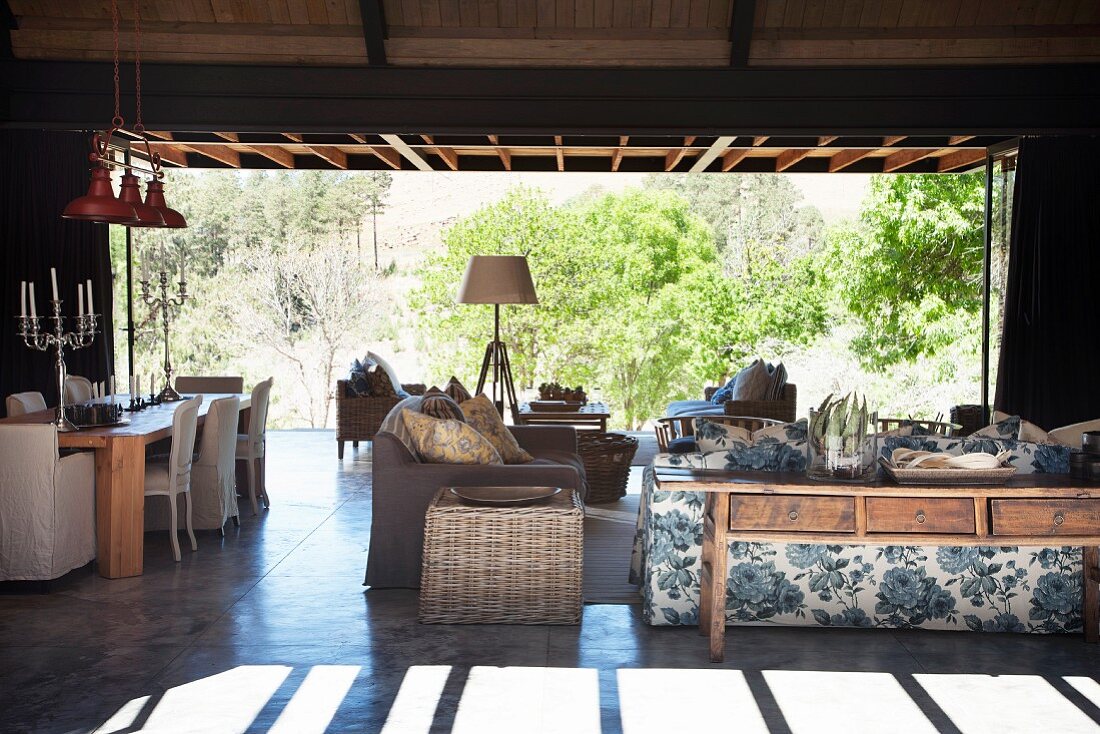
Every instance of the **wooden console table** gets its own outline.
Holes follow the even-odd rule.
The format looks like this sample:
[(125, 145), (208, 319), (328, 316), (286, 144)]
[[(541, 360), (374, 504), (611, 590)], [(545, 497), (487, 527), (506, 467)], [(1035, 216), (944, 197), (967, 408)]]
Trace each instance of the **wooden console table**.
[(1085, 641), (1097, 642), (1100, 628), (1100, 487), (1065, 475), (1039, 474), (1015, 476), (1002, 486), (931, 486), (899, 485), (887, 479), (868, 484), (846, 484), (814, 481), (799, 473), (658, 470), (657, 488), (706, 492), (699, 623), (700, 634), (709, 634), (711, 662), (721, 662), (724, 658), (727, 551), (729, 539), (773, 542), (948, 546), (952, 545), (1041, 546), (1049, 544), (1083, 546), (1083, 617)]

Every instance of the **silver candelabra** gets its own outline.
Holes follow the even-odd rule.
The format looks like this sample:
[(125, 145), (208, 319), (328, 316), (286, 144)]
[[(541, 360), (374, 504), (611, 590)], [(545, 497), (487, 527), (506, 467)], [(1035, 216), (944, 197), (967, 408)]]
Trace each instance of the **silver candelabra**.
[(156, 400), (166, 402), (177, 401), (182, 398), (172, 386), (172, 376), (173, 372), (170, 357), (170, 344), (169, 333), (170, 323), (174, 318), (172, 307), (179, 308), (189, 298), (181, 267), (178, 296), (174, 297), (169, 295), (169, 272), (162, 270), (158, 273), (160, 297), (154, 297), (150, 292), (150, 281), (146, 278), (141, 280), (142, 296), (143, 302), (150, 307), (150, 314), (145, 323), (155, 320), (159, 314), (162, 326), (164, 345), (164, 387), (158, 395)]
[(76, 426), (69, 421), (65, 414), (65, 383), (67, 372), (64, 357), (65, 348), (80, 349), (90, 346), (94, 340), (99, 315), (92, 312), (74, 317), (76, 330), (72, 332), (64, 332), (64, 318), (61, 314), (62, 300), (54, 299), (50, 301), (53, 311), (52, 319), (54, 324), (53, 333), (40, 331), (40, 319), (37, 315), (17, 317), (19, 324), (19, 333), (27, 347), (39, 351), (55, 350), (55, 362), (56, 382), (58, 393), (58, 405), (53, 423), (58, 431), (65, 432), (77, 430)]

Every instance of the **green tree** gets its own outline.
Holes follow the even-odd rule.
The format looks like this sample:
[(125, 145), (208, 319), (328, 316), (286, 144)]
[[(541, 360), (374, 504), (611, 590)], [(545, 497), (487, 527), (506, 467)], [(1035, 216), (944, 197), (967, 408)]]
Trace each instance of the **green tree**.
[(980, 174), (957, 175), (899, 175), (874, 177), (857, 226), (838, 228), (830, 233), (830, 269), (834, 272), (841, 301), (861, 328), (851, 344), (865, 366), (875, 370), (933, 355), (968, 332), (975, 333), (975, 320), (981, 309), (983, 242), (982, 238), (983, 184)]

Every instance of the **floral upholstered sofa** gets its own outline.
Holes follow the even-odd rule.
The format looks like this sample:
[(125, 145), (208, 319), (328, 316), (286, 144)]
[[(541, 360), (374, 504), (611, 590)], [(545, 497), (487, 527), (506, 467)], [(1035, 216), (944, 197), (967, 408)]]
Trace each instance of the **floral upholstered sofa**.
[[(1053, 633), (1082, 631), (1082, 559), (1080, 547), (973, 547), (891, 546), (732, 542), (729, 547), (726, 612), (728, 624), (774, 624)], [(630, 579), (641, 586), (644, 619), (651, 625), (696, 625), (698, 619), (703, 493), (655, 488), (656, 468), (703, 461), (709, 469), (795, 471), (805, 469), (806, 421), (758, 431), (751, 441), (728, 436), (723, 426), (701, 422), (697, 428), (701, 454), (682, 455), (660, 454), (645, 471)], [(1011, 451), (1011, 462), (1021, 473), (1068, 472), (1068, 447), (1023, 442), (1006, 435), (962, 439), (923, 435), (883, 436), (879, 449), (885, 456), (899, 446), (954, 453)]]

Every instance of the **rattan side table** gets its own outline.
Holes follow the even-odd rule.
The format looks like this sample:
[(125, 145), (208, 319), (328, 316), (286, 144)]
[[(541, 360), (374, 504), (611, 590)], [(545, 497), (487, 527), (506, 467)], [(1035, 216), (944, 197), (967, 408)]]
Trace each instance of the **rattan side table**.
[(418, 618), (421, 623), (472, 624), (579, 624), (582, 610), (583, 505), (573, 490), (565, 490), (547, 500), (527, 506), (509, 507), (466, 505), (445, 488), (436, 494), (426, 513), (422, 575)]

